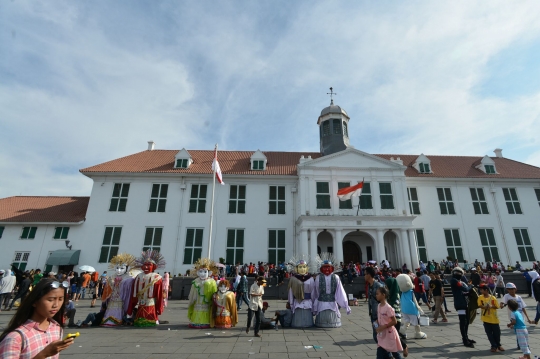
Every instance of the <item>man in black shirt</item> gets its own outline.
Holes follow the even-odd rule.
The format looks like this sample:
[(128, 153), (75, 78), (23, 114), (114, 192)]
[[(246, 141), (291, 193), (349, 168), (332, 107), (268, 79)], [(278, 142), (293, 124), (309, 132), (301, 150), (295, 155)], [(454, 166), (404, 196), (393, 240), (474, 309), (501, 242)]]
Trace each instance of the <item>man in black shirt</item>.
[(29, 288), (32, 282), (28, 275), (24, 273), (22, 282), (20, 283), (18, 287), (18, 291), (16, 295), (9, 306), (7, 310), (11, 310), (15, 301), (19, 299), (23, 300), (29, 291)]
[(479, 286), (481, 282), (481, 278), (479, 274), (477, 272), (476, 268), (471, 268), (471, 281), (473, 285), (473, 286), (477, 287)]
[(443, 302), (444, 298), (444, 288), (441, 280), (440, 279), (439, 275), (435, 273), (431, 273), (430, 276), (431, 279), (429, 283), (430, 289), (430, 293), (435, 303), (435, 311), (434, 311), (432, 323), (437, 324), (437, 319), (440, 313), (442, 318), (442, 322), (448, 322), (445, 312), (442, 307)]

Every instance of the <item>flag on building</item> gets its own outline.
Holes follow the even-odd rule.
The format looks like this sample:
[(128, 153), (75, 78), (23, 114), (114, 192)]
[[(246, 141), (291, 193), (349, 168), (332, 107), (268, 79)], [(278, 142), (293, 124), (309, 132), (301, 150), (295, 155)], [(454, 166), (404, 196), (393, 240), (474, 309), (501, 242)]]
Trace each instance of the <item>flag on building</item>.
[(364, 182), (364, 180), (356, 185), (344, 188), (338, 190), (337, 195), (340, 201), (345, 201), (351, 199), (352, 197), (356, 197), (361, 195), (362, 190)]
[(216, 176), (216, 178), (221, 185), (225, 185), (224, 181), (223, 183), (222, 173), (220, 168), (219, 163), (217, 159), (217, 146), (216, 146), (214, 154), (214, 158), (212, 164), (212, 171), (214, 171)]

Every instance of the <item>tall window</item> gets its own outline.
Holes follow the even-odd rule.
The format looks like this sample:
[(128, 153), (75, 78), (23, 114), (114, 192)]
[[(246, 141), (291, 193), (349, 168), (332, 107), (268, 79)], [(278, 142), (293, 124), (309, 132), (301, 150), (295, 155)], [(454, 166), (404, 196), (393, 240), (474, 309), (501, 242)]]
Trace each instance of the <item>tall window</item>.
[(484, 165), (486, 175), (487, 174), (496, 174), (495, 167), (494, 165)]
[(346, 122), (343, 122), (343, 128), (344, 134), (347, 138), (348, 136), (348, 126)]
[(327, 182), (316, 182), (316, 187), (317, 193), (316, 197), (317, 203), (317, 209), (329, 209), (331, 208), (330, 201), (329, 183)]
[(340, 119), (333, 119), (333, 133), (336, 134), (342, 134), (341, 121)]
[(419, 202), (416, 188), (409, 188), (407, 189), (408, 195), (409, 205), (411, 214), (421, 214), (420, 211), (419, 206)]
[(421, 173), (429, 173), (431, 172), (430, 168), (430, 164), (428, 163), (419, 163), (420, 174)]
[(496, 243), (494, 234), (493, 229), (489, 228), (479, 228), (479, 233), (482, 247), (484, 255), (485, 261), (493, 261), (500, 262), (498, 250)]
[[(343, 201), (340, 200), (339, 203), (339, 208), (342, 209), (352, 209), (352, 201), (350, 198), (349, 200)], [(347, 188), (345, 187), (350, 187), (350, 183), (348, 182), (338, 182), (338, 189)]]
[(23, 227), (22, 233), (20, 239), (34, 239), (37, 229), (37, 227)]
[(125, 212), (127, 204), (130, 185), (129, 183), (115, 183), (111, 200), (110, 205), (109, 211)]
[(1, 226), (0, 227), (0, 240), (2, 238), (3, 232), (5, 227)]
[(207, 190), (207, 185), (203, 184), (199, 185), (193, 184), (192, 186), (190, 203), (189, 208), (189, 213), (205, 213), (206, 198)]
[(392, 194), (391, 183), (379, 183), (380, 193), (381, 205), (381, 209), (394, 209), (393, 196)]
[(444, 231), (446, 242), (448, 255), (452, 260), (456, 259), (460, 262), (464, 262), (463, 250), (461, 246), (461, 242), (459, 233), (459, 229), (445, 229)]
[(515, 228), (513, 229), (520, 256), (521, 261), (534, 261), (536, 260), (533, 249), (528, 232), (526, 228)]
[(53, 238), (54, 239), (67, 239), (70, 227), (57, 227), (55, 228), (55, 232)]
[(243, 263), (244, 239), (244, 229), (228, 229), (227, 236), (226, 261), (226, 263), (232, 264), (239, 263), (237, 262)]
[(120, 239), (122, 230), (122, 227), (106, 227), (102, 244), (101, 249), (100, 256), (98, 262), (101, 263), (108, 263), (112, 258), (118, 254), (119, 248)]
[(450, 188), (437, 188), (438, 200), (439, 198), (439, 203), (441, 214), (445, 215), (447, 214), (454, 215), (456, 214)]
[(285, 186), (269, 186), (269, 214), (285, 214)]
[(522, 214), (522, 212), (515, 188), (503, 188), (503, 193), (506, 203), (509, 215), (510, 214)]
[(150, 198), (149, 212), (165, 212), (167, 199), (168, 188), (168, 184), (152, 184), (151, 200)]
[(489, 213), (485, 196), (484, 197), (484, 192), (482, 188), (470, 188), (470, 191), (475, 214), (489, 214)]
[(281, 263), (285, 261), (285, 256), (286, 252), (285, 247), (285, 230), (269, 230), (269, 237), (268, 262), (275, 264)]
[(253, 160), (253, 170), (264, 170), (264, 160)]
[(176, 168), (188, 168), (188, 159), (177, 159), (176, 162)]
[(330, 135), (330, 121), (325, 121), (322, 126), (322, 133), (323, 137)]
[(159, 227), (154, 228), (150, 227), (146, 227), (143, 249), (141, 250), (145, 251), (149, 250), (160, 251), (162, 236), (162, 234), (163, 228)]
[(229, 209), (229, 213), (245, 213), (246, 201), (246, 185), (231, 185), (230, 188)]
[(424, 233), (422, 229), (417, 229), (416, 231), (415, 229), (417, 242), (418, 254), (419, 258), (423, 263), (427, 263), (428, 260), (427, 249), (425, 241)]
[(371, 191), (370, 183), (368, 182), (364, 182), (359, 202), (361, 210), (362, 209), (373, 209)]
[[(536, 197), (539, 205), (540, 207), (540, 189), (535, 189), (535, 191)], [(0, 239), (1, 237), (1, 231), (0, 233)]]
[(187, 228), (186, 235), (186, 239), (184, 253), (184, 257), (183, 264), (192, 264), (196, 262), (200, 258), (202, 254), (203, 234), (203, 228)]
[(27, 264), (29, 258), (30, 252), (15, 252), (14, 258), (12, 264), (14, 266), (20, 270), (25, 271)]

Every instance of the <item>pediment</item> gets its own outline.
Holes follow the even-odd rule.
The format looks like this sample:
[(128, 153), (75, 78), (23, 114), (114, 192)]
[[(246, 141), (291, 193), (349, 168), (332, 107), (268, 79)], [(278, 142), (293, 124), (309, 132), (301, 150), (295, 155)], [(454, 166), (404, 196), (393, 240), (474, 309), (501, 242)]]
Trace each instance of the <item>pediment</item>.
[(316, 167), (320, 168), (325, 167), (352, 168), (370, 168), (393, 169), (399, 169), (404, 170), (406, 167), (401, 164), (387, 160), (365, 152), (351, 148), (310, 161), (306, 161), (298, 165), (300, 166), (307, 167)]
[(175, 156), (176, 159), (191, 159), (191, 156), (189, 152), (184, 148), (182, 148)]

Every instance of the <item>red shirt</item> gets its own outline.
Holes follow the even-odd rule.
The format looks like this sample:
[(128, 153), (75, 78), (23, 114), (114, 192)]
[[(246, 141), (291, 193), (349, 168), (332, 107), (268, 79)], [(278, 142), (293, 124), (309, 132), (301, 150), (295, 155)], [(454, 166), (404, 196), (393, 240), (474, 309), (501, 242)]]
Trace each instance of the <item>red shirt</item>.
[[(56, 321), (50, 319), (48, 329), (44, 331), (39, 328), (39, 323), (29, 320), (14, 331), (8, 334), (0, 343), (0, 357), (4, 359), (29, 359), (33, 358), (48, 345), (53, 342), (62, 339), (62, 329)], [(59, 359), (59, 354), (48, 358)]]
[(415, 279), (414, 277), (414, 292), (419, 293), (423, 293), (425, 292), (425, 288), (424, 288), (422, 280), (420, 278), (416, 277)]

